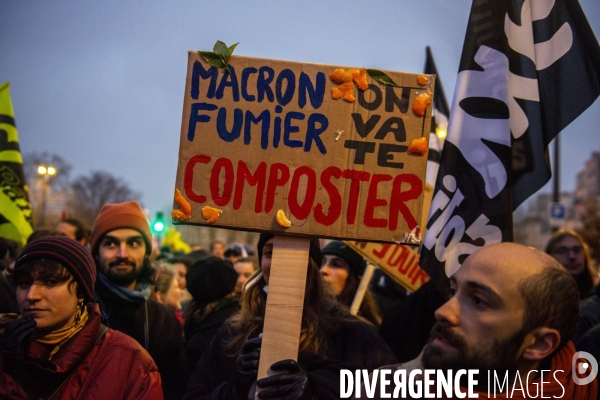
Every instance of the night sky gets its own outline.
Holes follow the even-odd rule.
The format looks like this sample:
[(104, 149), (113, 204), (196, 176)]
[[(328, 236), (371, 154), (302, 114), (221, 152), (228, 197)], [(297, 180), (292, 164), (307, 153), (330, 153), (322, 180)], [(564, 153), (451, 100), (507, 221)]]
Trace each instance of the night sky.
[[(45, 152), (57, 154), (73, 166), (71, 179), (100, 169), (124, 179), (135, 191), (142, 193), (142, 204), (152, 212), (171, 209), (177, 161), (188, 50), (210, 50), (217, 39), (229, 44), (240, 42), (234, 54), (268, 58), (329, 64), (342, 67), (363, 67), (419, 73), (424, 69), (426, 45), (431, 47), (447, 99), (451, 103), (471, 2), (467, 0), (313, 1), (187, 1), (165, 2), (119, 1), (0, 1), (0, 82), (9, 81), (22, 153)], [(600, 151), (600, 100), (561, 134), (562, 152), (561, 180), (563, 190), (574, 190), (576, 174), (594, 151)], [(597, 37), (600, 33), (600, 0), (580, 0)], [(541, 190), (551, 191), (551, 183)]]

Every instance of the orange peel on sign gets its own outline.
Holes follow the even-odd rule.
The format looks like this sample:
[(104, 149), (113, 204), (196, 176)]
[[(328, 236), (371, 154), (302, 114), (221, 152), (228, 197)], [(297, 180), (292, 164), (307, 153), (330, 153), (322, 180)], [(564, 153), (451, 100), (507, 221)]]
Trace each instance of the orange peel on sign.
[(338, 99), (343, 97), (344, 95), (344, 93), (339, 89), (335, 87), (333, 87), (332, 90), (332, 96), (334, 99)]
[(289, 228), (292, 224), (290, 220), (288, 219), (283, 210), (280, 209), (277, 213), (276, 216), (276, 220), (279, 225), (285, 228)]
[(356, 100), (353, 94), (355, 82), (359, 89), (363, 91), (368, 88), (367, 78), (367, 73), (365, 69), (349, 69), (347, 70), (340, 68), (332, 72), (329, 77), (333, 81), (341, 86), (332, 88), (332, 97), (335, 99), (345, 98), (343, 99), (351, 103)]
[(208, 222), (212, 224), (213, 223), (217, 221), (222, 212), (222, 210), (208, 206), (204, 206), (201, 210), (203, 218)]
[(353, 80), (357, 85), (359, 89), (363, 91), (367, 89), (368, 88), (368, 84), (366, 78), (367, 73), (365, 68), (359, 70), (357, 69), (349, 69), (349, 71), (352, 75)]
[(417, 155), (422, 156), (426, 153), (428, 149), (428, 145), (427, 141), (425, 137), (420, 137), (422, 138), (414, 139), (412, 140), (407, 150), (407, 154), (410, 155), (414, 154)]
[(340, 68), (333, 71), (330, 75), (330, 79), (334, 82), (338, 84), (341, 84), (345, 82), (346, 71), (345, 70)]
[(429, 78), (425, 75), (421, 74), (422, 75), (419, 75), (417, 79), (417, 83), (420, 85), (425, 85), (429, 82)]
[(431, 103), (432, 92), (428, 90), (426, 92), (422, 93), (416, 97), (413, 103), (412, 109), (415, 114), (420, 117), (424, 117), (427, 106)]
[(179, 189), (175, 189), (174, 202), (178, 205), (179, 209), (172, 210), (172, 218), (182, 221), (191, 219), (192, 208), (188, 201), (184, 198)]

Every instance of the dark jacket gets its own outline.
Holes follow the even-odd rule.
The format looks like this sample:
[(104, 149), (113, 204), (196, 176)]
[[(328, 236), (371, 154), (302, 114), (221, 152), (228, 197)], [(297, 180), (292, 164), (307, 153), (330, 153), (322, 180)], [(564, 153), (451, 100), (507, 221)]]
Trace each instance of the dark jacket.
[(395, 306), (387, 311), (379, 328), (379, 333), (390, 347), (399, 361), (404, 363), (417, 357), (427, 342), (431, 329), (436, 322), (434, 314), (435, 310), (445, 303), (445, 300), (432, 279), (424, 284), (416, 291), (402, 300)]
[[(327, 338), (328, 354), (317, 355), (306, 353), (300, 353), (298, 359), (299, 364), (307, 373), (309, 384), (309, 389), (314, 399), (324, 400), (339, 399), (340, 381), (340, 368), (355, 369), (363, 368), (372, 369), (385, 365), (395, 358), (386, 344), (379, 336), (373, 327), (353, 317), (347, 320), (333, 333)], [(185, 400), (204, 399), (233, 399), (232, 389), (235, 372), (235, 356), (224, 356), (224, 342), (235, 336), (227, 322), (218, 332), (193, 372), (188, 387)]]
[(161, 378), (156, 366), (149, 354), (134, 339), (110, 328), (100, 337), (100, 314), (98, 305), (94, 303), (88, 304), (89, 319), (85, 326), (64, 344), (58, 352), (48, 361), (50, 348), (37, 342), (30, 342), (26, 355), (28, 379), (19, 383), (9, 375), (0, 371), (0, 398), (25, 399), (42, 397), (47, 398), (54, 393), (53, 399), (162, 399)]
[(595, 326), (600, 323), (600, 285), (597, 285), (594, 289), (593, 293), (585, 299), (581, 300), (580, 305), (579, 321), (573, 341), (578, 349), (580, 349), (578, 345), (583, 336), (591, 329)]
[(18, 306), (16, 302), (15, 292), (13, 288), (6, 279), (2, 272), (0, 270), (0, 313), (14, 313), (18, 314), (19, 310)]
[(185, 385), (188, 377), (183, 342), (182, 328), (173, 311), (151, 299), (144, 302), (133, 302), (117, 297), (114, 293), (104, 286), (101, 280), (97, 279), (95, 288), (103, 314), (103, 323), (109, 327), (122, 332), (134, 338), (141, 346), (145, 348), (154, 360), (161, 375), (164, 395), (167, 400), (181, 399), (185, 391)]
[(239, 296), (227, 299), (222, 299), (211, 312), (207, 313), (196, 319), (195, 313), (190, 314), (190, 320), (185, 326), (186, 352), (186, 358), (191, 371), (193, 370), (219, 329), (225, 322), (230, 317), (237, 312), (240, 308)]

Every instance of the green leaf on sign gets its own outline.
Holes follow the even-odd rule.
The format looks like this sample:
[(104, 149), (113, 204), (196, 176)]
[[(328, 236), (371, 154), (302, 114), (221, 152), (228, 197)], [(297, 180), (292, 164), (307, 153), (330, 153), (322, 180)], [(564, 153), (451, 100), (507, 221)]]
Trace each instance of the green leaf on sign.
[(395, 87), (399, 87), (390, 77), (381, 71), (373, 69), (366, 69), (366, 70), (370, 77), (374, 79), (376, 81), (384, 85), (387, 85)]
[(239, 43), (239, 42), (229, 47), (223, 42), (218, 40), (215, 44), (213, 48), (213, 52), (203, 51), (198, 52), (203, 59), (212, 66), (222, 69), (227, 73), (231, 73), (228, 67), (229, 60), (235, 48)]
[(226, 57), (228, 50), (228, 49), (227, 45), (223, 42), (218, 40), (215, 44), (213, 48), (213, 52), (217, 54), (220, 54)]
[(226, 60), (228, 61), (234, 50), (239, 43), (240, 42), (238, 42), (228, 48)]
[(203, 51), (199, 51), (199, 54), (203, 57), (206, 62), (215, 67), (220, 68), (225, 68), (226, 64), (222, 55), (211, 52)]

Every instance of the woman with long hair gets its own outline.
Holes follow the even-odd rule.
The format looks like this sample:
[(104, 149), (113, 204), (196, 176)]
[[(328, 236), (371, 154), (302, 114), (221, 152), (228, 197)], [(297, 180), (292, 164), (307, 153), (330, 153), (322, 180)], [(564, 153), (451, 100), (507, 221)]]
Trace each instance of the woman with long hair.
[(298, 360), (282, 360), (272, 365), (270, 370), (286, 372), (256, 381), (266, 304), (273, 247), (273, 234), (261, 234), (257, 246), (260, 267), (246, 284), (242, 297), (241, 311), (228, 320), (218, 333), (196, 367), (189, 383), (185, 399), (245, 399), (254, 397), (254, 385), (268, 388), (259, 393), (259, 398), (320, 399), (339, 399), (339, 369), (344, 368), (376, 368), (395, 358), (389, 348), (378, 335), (374, 327), (350, 315), (347, 309), (339, 304), (332, 293), (324, 288), (319, 271), (321, 256), (318, 240), (311, 239), (301, 328)]
[(147, 352), (133, 339), (126, 335), (101, 325), (99, 304), (92, 302), (96, 271), (95, 263), (88, 250), (75, 240), (65, 237), (43, 237), (29, 243), (17, 259), (13, 268), (9, 269), (11, 279), (16, 286), (16, 298), (21, 316), (2, 316), (3, 329), (0, 340), (0, 398), (23, 399), (35, 398), (54, 399), (159, 399), (163, 397), (160, 375), (154, 362)]
[(174, 268), (171, 264), (162, 261), (155, 264), (155, 266), (158, 270), (152, 293), (150, 297), (170, 309), (174, 312), (179, 322), (183, 325), (182, 307), (181, 300), (184, 291), (180, 288)]
[[(324, 281), (331, 287), (339, 303), (351, 307), (362, 277), (366, 267), (366, 262), (364, 258), (343, 241), (333, 240), (326, 245), (322, 250), (323, 259), (320, 271)], [(371, 292), (367, 288), (358, 311), (358, 316), (364, 318), (378, 328), (381, 323), (381, 317), (377, 309), (377, 305)]]
[(546, 247), (545, 252), (557, 260), (572, 275), (576, 282), (579, 290), (580, 300), (589, 296), (598, 282), (598, 274), (594, 271), (588, 245), (578, 233), (572, 230), (566, 229), (559, 229), (551, 237)]

